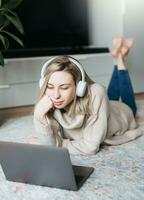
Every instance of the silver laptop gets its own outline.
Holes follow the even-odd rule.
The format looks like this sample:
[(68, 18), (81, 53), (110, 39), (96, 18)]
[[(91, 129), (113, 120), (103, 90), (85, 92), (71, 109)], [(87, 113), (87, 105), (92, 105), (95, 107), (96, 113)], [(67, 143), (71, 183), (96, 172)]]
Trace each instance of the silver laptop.
[(37, 185), (52, 187), (71, 190), (78, 190), (90, 175), (93, 171), (95, 169), (91, 167), (77, 166), (72, 166), (69, 153), (67, 149), (65, 148), (52, 147), (44, 145), (36, 145), (23, 143), (5, 142), (0, 142), (0, 163), (7, 180), (16, 182), (20, 182)]

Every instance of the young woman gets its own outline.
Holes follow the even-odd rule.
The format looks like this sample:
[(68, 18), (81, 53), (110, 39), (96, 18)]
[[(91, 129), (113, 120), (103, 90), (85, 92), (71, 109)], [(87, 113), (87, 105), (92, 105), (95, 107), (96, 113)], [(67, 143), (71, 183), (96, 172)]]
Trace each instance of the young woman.
[(115, 66), (111, 81), (107, 91), (110, 99), (118, 100), (120, 96), (125, 103), (109, 100), (105, 88), (91, 80), (83, 69), (79, 62), (73, 58), (68, 56), (61, 56), (55, 57), (45, 63), (42, 69), (40, 83), (40, 94), (38, 102), (36, 104), (34, 112), (34, 122), (37, 133), (36, 138), (29, 139), (29, 143), (40, 143), (68, 148), (70, 153), (75, 154), (92, 155), (99, 151), (100, 145), (103, 143), (114, 145), (121, 144), (132, 140), (141, 135), (141, 130), (137, 128), (133, 113), (136, 114), (136, 107), (132, 88), (127, 69), (125, 68), (124, 59), (129, 49), (129, 43), (126, 39), (120, 37), (114, 38), (114, 46), (112, 53), (117, 62), (117, 66)]

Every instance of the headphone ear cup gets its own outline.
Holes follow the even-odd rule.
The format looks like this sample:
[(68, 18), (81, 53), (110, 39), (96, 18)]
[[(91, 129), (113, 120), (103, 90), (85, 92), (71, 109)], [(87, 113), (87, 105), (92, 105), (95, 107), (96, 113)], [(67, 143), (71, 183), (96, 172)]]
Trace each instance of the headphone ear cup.
[(79, 81), (76, 88), (76, 95), (80, 97), (83, 97), (85, 94), (87, 86), (87, 83), (84, 81)]
[(39, 88), (41, 89), (45, 81), (45, 78), (43, 77), (41, 77), (39, 81)]

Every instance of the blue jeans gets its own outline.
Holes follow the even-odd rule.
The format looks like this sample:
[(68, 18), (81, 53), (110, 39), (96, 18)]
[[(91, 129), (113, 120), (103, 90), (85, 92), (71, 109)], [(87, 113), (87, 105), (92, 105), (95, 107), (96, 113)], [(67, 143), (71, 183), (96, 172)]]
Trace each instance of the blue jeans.
[(108, 96), (110, 100), (119, 100), (121, 97), (122, 102), (123, 102), (129, 106), (132, 110), (134, 115), (135, 116), (137, 109), (135, 99), (134, 93), (131, 81), (129, 75), (128, 70), (118, 70), (117, 66), (114, 66), (113, 74), (112, 75), (108, 88)]

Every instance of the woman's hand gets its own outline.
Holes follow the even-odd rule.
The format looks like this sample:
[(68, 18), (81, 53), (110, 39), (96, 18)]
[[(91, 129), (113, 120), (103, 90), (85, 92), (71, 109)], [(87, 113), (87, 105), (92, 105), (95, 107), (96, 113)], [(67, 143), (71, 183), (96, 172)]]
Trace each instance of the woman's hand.
[(39, 139), (37, 137), (31, 136), (32, 137), (28, 138), (27, 143), (30, 144), (40, 144)]
[(45, 94), (37, 104), (35, 108), (34, 115), (34, 117), (40, 121), (41, 123), (46, 124), (47, 122), (46, 118), (46, 114), (52, 107), (53, 109), (53, 103), (51, 99), (46, 95)]

